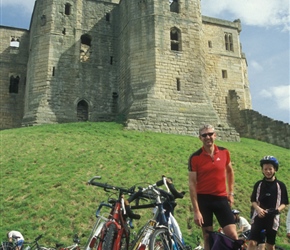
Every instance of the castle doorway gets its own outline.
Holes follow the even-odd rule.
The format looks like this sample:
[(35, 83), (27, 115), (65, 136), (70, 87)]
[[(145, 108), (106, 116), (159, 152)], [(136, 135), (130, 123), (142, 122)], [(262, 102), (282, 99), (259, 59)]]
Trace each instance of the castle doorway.
[(80, 121), (88, 121), (88, 103), (86, 101), (82, 100), (79, 103), (78, 101), (77, 110), (77, 120)]

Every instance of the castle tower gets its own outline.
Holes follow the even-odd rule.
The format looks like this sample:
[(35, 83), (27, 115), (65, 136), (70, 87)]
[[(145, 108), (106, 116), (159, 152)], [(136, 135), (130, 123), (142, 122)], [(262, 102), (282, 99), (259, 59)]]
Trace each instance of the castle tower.
[(167, 1), (149, 0), (135, 1), (123, 0), (120, 4), (121, 21), (120, 25), (121, 35), (120, 42), (122, 54), (120, 60), (120, 82), (121, 86), (120, 101), (120, 109), (128, 111), (128, 127), (143, 129), (159, 126), (159, 130), (163, 132), (185, 132), (190, 133), (197, 130), (201, 123), (208, 122), (215, 124), (219, 123), (218, 117), (205, 92), (205, 65), (203, 45), (202, 20), (200, 5), (200, 0), (181, 0)]
[(37, 0), (35, 6), (31, 24), (30, 41), (30, 55), (28, 65), (28, 73), (25, 103), (25, 113), (23, 121), (23, 125), (91, 120), (92, 121), (107, 120), (117, 112), (116, 105), (117, 92), (116, 79), (116, 68), (113, 45), (115, 40), (114, 29), (111, 18), (112, 12), (116, 6), (118, 1), (59, 0)]

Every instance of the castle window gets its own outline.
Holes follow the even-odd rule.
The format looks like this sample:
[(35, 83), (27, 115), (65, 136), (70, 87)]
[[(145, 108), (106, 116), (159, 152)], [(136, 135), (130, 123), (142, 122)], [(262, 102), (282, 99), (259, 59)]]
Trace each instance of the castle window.
[(66, 35), (66, 28), (63, 28), (62, 34), (65, 35)]
[(106, 13), (105, 17), (107, 22), (110, 22), (110, 13)]
[(17, 48), (19, 48), (20, 44), (20, 42), (19, 38), (11, 37), (10, 43), (10, 47)]
[(83, 62), (88, 61), (90, 57), (90, 52), (91, 42), (92, 40), (90, 35), (86, 34), (85, 34), (81, 36), (81, 40), (80, 57), (80, 61)]
[(228, 70), (222, 70), (222, 78), (228, 78), (227, 71)]
[(65, 6), (65, 15), (70, 15), (71, 13), (71, 4), (70, 3), (66, 3)]
[(170, 12), (180, 13), (179, 12), (179, 0), (169, 0), (170, 8)]
[(88, 103), (86, 101), (82, 100), (78, 103), (77, 108), (77, 120), (80, 121), (88, 121)]
[(174, 28), (171, 29), (170, 34), (171, 46), (171, 50), (178, 51), (182, 50), (181, 49), (181, 35), (179, 29), (178, 29), (174, 27)]
[(18, 93), (18, 84), (19, 86), (20, 77), (18, 76), (14, 77), (13, 74), (10, 78), (9, 93)]
[(117, 113), (118, 111), (118, 94), (117, 92), (113, 92), (112, 95), (112, 113)]
[(224, 37), (225, 41), (225, 49), (229, 51), (234, 51), (233, 48), (233, 41), (232, 34), (230, 33), (225, 33)]
[(181, 86), (180, 79), (178, 78), (176, 78), (176, 85), (177, 91), (180, 91), (181, 90)]
[(212, 41), (209, 40), (208, 43), (208, 47), (211, 48), (212, 48)]

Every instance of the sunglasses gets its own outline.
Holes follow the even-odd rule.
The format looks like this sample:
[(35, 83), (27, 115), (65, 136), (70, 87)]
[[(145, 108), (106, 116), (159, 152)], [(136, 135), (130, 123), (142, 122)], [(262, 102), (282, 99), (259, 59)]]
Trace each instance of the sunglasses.
[(201, 134), (201, 137), (206, 138), (208, 135), (209, 137), (213, 136), (214, 132), (210, 132), (212, 133), (207, 133)]

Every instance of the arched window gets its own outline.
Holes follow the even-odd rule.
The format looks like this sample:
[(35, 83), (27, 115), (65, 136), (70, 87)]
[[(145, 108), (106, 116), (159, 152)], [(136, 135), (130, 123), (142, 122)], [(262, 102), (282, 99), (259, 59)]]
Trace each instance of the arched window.
[(230, 33), (225, 33), (224, 37), (225, 43), (225, 49), (229, 51), (234, 51), (233, 46), (233, 41), (232, 34)]
[(79, 101), (79, 102), (77, 106), (77, 120), (80, 121), (88, 121), (88, 105), (86, 101), (83, 100)]
[(118, 111), (118, 94), (117, 92), (113, 92), (112, 95), (112, 113), (117, 113)]
[(20, 77), (18, 76), (14, 77), (13, 74), (10, 78), (9, 93), (18, 93), (18, 84), (19, 86)]
[(180, 30), (175, 27), (173, 27), (170, 31), (171, 50), (178, 51), (182, 50), (181, 49), (181, 35)]
[(179, 0), (169, 0), (170, 8), (170, 12), (180, 13), (179, 12)]
[(90, 51), (91, 43), (92, 39), (90, 35), (86, 34), (85, 34), (81, 36), (81, 40), (80, 57), (80, 61), (83, 62), (88, 61), (90, 57)]

